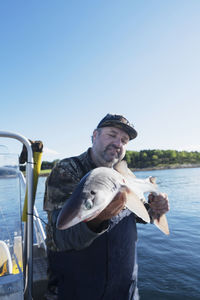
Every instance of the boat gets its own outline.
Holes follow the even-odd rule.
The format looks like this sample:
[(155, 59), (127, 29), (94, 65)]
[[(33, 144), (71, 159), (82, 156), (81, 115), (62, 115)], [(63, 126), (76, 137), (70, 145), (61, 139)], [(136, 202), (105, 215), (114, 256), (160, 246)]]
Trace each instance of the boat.
[[(20, 169), (19, 164), (19, 155), (11, 152), (3, 151), (7, 148), (0, 147), (0, 224), (4, 221), (5, 224), (0, 226), (0, 299), (5, 300), (39, 300), (43, 299), (46, 292), (47, 284), (47, 250), (45, 242), (46, 236), (45, 231), (41, 222), (34, 200), (37, 186), (38, 166), (34, 154), (33, 145), (30, 140), (20, 134), (6, 131), (0, 131), (0, 136), (1, 140), (14, 139), (21, 143), (27, 154), (27, 160), (25, 164), (26, 177)], [(22, 213), (20, 198), (23, 193), (23, 189), (25, 197), (23, 211)], [(12, 228), (10, 225), (16, 217), (18, 221)], [(14, 206), (14, 218), (11, 210)], [(15, 195), (12, 194), (14, 185), (15, 189)], [(3, 198), (11, 196), (11, 200)], [(3, 217), (9, 216), (8, 220)], [(5, 183), (9, 185), (6, 188)], [(9, 211), (5, 212), (6, 208)]]

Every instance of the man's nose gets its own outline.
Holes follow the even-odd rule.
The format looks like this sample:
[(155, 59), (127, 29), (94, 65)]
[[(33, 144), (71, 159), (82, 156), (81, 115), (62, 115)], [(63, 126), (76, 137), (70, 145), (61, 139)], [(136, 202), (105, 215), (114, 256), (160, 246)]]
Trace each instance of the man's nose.
[(122, 145), (122, 143), (121, 138), (115, 138), (114, 144), (116, 145), (114, 146), (121, 147)]

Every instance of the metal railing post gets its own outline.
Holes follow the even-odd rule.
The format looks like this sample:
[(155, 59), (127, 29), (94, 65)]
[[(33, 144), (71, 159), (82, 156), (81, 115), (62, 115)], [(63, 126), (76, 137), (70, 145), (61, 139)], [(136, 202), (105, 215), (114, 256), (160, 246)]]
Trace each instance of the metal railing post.
[(28, 192), (28, 196), (27, 215), (28, 213), (27, 220), (26, 236), (27, 244), (27, 249), (25, 249), (26, 255), (26, 264), (24, 267), (25, 273), (24, 271), (25, 277), (24, 299), (28, 300), (32, 300), (32, 294), (33, 272), (33, 154), (31, 146), (31, 144), (28, 139), (21, 135), (16, 133), (13, 133), (5, 131), (0, 131), (0, 137), (5, 137), (15, 139), (19, 141), (25, 145), (27, 149), (28, 157), (28, 159), (26, 167), (27, 184)]

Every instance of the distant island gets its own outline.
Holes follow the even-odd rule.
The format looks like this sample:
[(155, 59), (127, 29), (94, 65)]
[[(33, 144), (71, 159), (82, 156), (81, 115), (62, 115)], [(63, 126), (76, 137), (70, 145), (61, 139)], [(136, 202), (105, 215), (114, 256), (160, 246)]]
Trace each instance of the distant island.
[(0, 178), (15, 177), (17, 176), (18, 169), (16, 168), (18, 167), (14, 168), (11, 166), (3, 166), (5, 167), (0, 167)]
[[(130, 151), (128, 150), (125, 155), (125, 159), (127, 162), (129, 168), (133, 171), (145, 170), (166, 169), (185, 168), (189, 168), (200, 167), (200, 152), (196, 151), (188, 151), (166, 150), (152, 150)], [(59, 160), (54, 160), (53, 162), (43, 161), (41, 169), (41, 176), (47, 176), (55, 165)]]

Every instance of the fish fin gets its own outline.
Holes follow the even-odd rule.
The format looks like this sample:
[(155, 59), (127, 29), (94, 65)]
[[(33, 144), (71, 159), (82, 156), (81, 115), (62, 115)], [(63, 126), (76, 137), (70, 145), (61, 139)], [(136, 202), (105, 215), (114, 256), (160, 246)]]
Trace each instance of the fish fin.
[(135, 214), (146, 222), (149, 223), (150, 223), (150, 220), (149, 215), (143, 203), (135, 193), (131, 190), (127, 191), (126, 192), (126, 197), (127, 201), (126, 203), (126, 207)]
[(114, 166), (114, 169), (124, 176), (127, 177), (127, 175), (128, 175), (134, 178), (136, 177), (130, 169), (128, 168), (127, 163), (125, 160), (123, 160), (119, 162)]
[(164, 215), (163, 215), (158, 219), (154, 219), (154, 222), (153, 222), (157, 228), (158, 227), (164, 234), (168, 235), (170, 234), (167, 220), (165, 213)]

